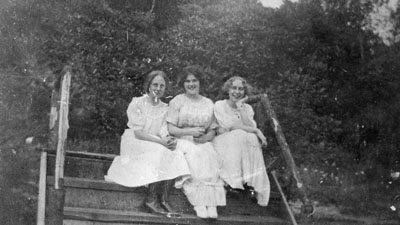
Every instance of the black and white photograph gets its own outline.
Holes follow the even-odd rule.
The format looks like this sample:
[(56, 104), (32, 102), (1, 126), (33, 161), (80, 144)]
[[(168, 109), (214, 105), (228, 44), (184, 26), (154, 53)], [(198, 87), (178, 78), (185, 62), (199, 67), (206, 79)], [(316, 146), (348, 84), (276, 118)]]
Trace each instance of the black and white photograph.
[(0, 0), (0, 225), (208, 225), (400, 225), (400, 0)]

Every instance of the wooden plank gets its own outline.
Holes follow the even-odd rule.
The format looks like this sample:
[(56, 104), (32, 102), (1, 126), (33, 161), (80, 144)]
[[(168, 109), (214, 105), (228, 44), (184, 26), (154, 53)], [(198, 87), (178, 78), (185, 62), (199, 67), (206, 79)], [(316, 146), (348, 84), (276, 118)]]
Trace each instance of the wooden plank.
[[(84, 159), (95, 159), (100, 160), (113, 161), (114, 158), (119, 155), (111, 154), (95, 153), (91, 152), (79, 151), (66, 151), (66, 156), (72, 157), (76, 157)], [(44, 151), (51, 155), (56, 155), (56, 151), (53, 149), (45, 149), (41, 150)]]
[[(103, 190), (110, 191), (131, 192), (145, 192), (147, 188), (143, 187), (125, 187), (114, 183), (103, 181), (105, 180), (96, 180), (84, 178), (77, 178), (65, 177), (64, 180), (64, 187), (84, 188), (85, 189)], [(52, 176), (48, 176), (47, 180), (51, 180), (55, 178)]]
[[(73, 157), (67, 156), (65, 160), (64, 177), (72, 177), (85, 178), (99, 180), (104, 180), (104, 176), (107, 172), (112, 162), (107, 160), (92, 159)], [(48, 160), (48, 167), (54, 167), (55, 161), (55, 155), (49, 155)], [(49, 176), (54, 176), (54, 171), (50, 170), (47, 174)]]
[(55, 189), (61, 189), (60, 181), (64, 176), (64, 172), (65, 152), (64, 148), (67, 137), (67, 133), (69, 126), (68, 122), (69, 102), (69, 96), (71, 77), (70, 68), (66, 67), (63, 72), (66, 72), (62, 77), (61, 89), (61, 93), (59, 105), (59, 115), (58, 120), (59, 124), (58, 128), (57, 149), (55, 169)]
[[(115, 183), (109, 182), (102, 180), (97, 180), (84, 178), (80, 178), (64, 177), (63, 182), (64, 180), (64, 187), (69, 187), (80, 188), (89, 189), (100, 190), (109, 191), (130, 192), (146, 192), (147, 189), (143, 186), (139, 187), (125, 187)], [(275, 192), (271, 192), (271, 199), (280, 199), (280, 197), (279, 193)], [(48, 176), (48, 180), (50, 181), (55, 178), (52, 176)], [(179, 190), (175, 189), (172, 189), (172, 193), (170, 194), (173, 194)]]
[(274, 180), (282, 197), (282, 199), (285, 205), (287, 211), (290, 217), (290, 219), (293, 225), (297, 225), (297, 223), (294, 216), (288, 203), (285, 194), (284, 195), (283, 191), (276, 176), (276, 175), (275, 171), (272, 171), (271, 173)]
[(118, 155), (112, 154), (104, 154), (96, 153), (86, 152), (72, 151), (68, 151), (66, 152), (67, 156), (83, 158), (90, 159), (96, 159), (100, 160), (113, 161), (113, 159)]
[(45, 152), (41, 152), (40, 165), (39, 185), (38, 203), (37, 216), (37, 225), (45, 225), (45, 217), (46, 197), (46, 184), (47, 160), (47, 153)]
[(217, 220), (213, 221), (200, 219), (194, 215), (188, 214), (183, 214), (181, 218), (168, 218), (148, 213), (129, 211), (111, 210), (95, 209), (85, 208), (65, 207), (64, 209), (65, 219), (68, 220), (108, 222), (109, 223), (133, 224), (137, 223), (142, 224), (209, 224), (211, 223), (217, 225), (236, 225), (243, 224), (258, 225), (262, 224), (277, 225), (288, 225), (288, 222), (278, 218), (273, 217), (243, 216), (219, 216)]

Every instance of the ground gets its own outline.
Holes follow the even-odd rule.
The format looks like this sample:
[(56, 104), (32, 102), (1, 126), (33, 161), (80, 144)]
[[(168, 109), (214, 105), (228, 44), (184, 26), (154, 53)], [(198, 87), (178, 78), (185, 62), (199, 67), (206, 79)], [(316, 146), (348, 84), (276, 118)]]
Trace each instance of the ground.
[[(38, 190), (38, 183), (40, 144), (27, 144), (24, 138), (17, 136), (8, 140), (3, 140), (0, 144), (0, 160), (1, 164), (0, 169), (0, 224), (5, 225), (32, 225), (36, 223), (37, 196)], [(323, 204), (316, 202), (315, 212), (310, 217), (304, 216), (301, 212), (301, 205), (300, 201), (290, 202), (291, 207), (299, 224), (325, 224), (329, 225), (348, 224), (361, 224), (394, 225), (400, 223), (400, 215), (396, 212), (392, 212), (389, 208), (388, 196), (384, 197), (385, 193), (381, 195), (382, 202), (374, 202), (374, 206), (382, 206), (377, 208), (369, 213), (356, 213), (357, 209), (348, 210), (338, 205)]]

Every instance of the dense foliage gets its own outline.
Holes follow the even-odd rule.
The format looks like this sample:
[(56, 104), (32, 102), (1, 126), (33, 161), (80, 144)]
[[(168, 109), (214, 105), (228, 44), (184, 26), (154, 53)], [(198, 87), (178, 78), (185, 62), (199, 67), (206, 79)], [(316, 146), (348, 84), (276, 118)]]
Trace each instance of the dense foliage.
[[(85, 139), (119, 137), (125, 127), (126, 119), (125, 111), (131, 97), (143, 94), (141, 85), (145, 74), (154, 69), (163, 69), (174, 81), (181, 68), (189, 64), (197, 64), (203, 66), (208, 75), (207, 84), (203, 84), (204, 94), (215, 100), (219, 97), (219, 88), (225, 79), (233, 75), (239, 75), (248, 79), (255, 88), (255, 92), (268, 92), (297, 162), (304, 172), (314, 168), (323, 171), (320, 176), (311, 176), (309, 172), (303, 174), (310, 186), (337, 185), (346, 177), (341, 170), (361, 170), (366, 177), (380, 179), (386, 176), (385, 171), (397, 168), (399, 151), (400, 129), (397, 117), (400, 113), (399, 76), (399, 44), (396, 40), (397, 29), (392, 30), (393, 37), (390, 45), (386, 45), (370, 28), (370, 13), (378, 1), (305, 0), (294, 3), (288, 1), (279, 9), (264, 8), (256, 0), (147, 1), (47, 0), (8, 1), (2, 0), (0, 12), (0, 117), (0, 126), (10, 130), (9, 134), (24, 127), (24, 134), (46, 134), (51, 87), (50, 83), (66, 64), (73, 67), (69, 138), (74, 139)], [(391, 22), (396, 29), (399, 12), (393, 11)], [(169, 95), (175, 95), (181, 90), (177, 87), (172, 89)], [(330, 196), (327, 201), (346, 201)], [(321, 198), (322, 193), (314, 190), (316, 197)], [(269, 130), (270, 139), (273, 144), (273, 133)], [(340, 194), (335, 188), (332, 193)]]

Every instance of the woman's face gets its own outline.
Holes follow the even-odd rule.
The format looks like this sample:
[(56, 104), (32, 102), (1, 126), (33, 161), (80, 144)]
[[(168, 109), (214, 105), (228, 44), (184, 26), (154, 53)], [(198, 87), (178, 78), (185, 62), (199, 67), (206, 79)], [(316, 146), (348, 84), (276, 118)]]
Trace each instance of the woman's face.
[(192, 74), (189, 74), (186, 78), (184, 82), (184, 88), (186, 93), (192, 95), (197, 95), (199, 94), (200, 84), (199, 80)]
[(243, 81), (239, 79), (235, 79), (232, 83), (231, 87), (229, 89), (229, 99), (234, 102), (238, 101), (244, 97), (245, 97), (245, 88), (243, 84)]
[(150, 97), (155, 98), (161, 98), (165, 93), (166, 85), (165, 81), (163, 77), (159, 75), (157, 75), (151, 82), (149, 88), (149, 93)]

